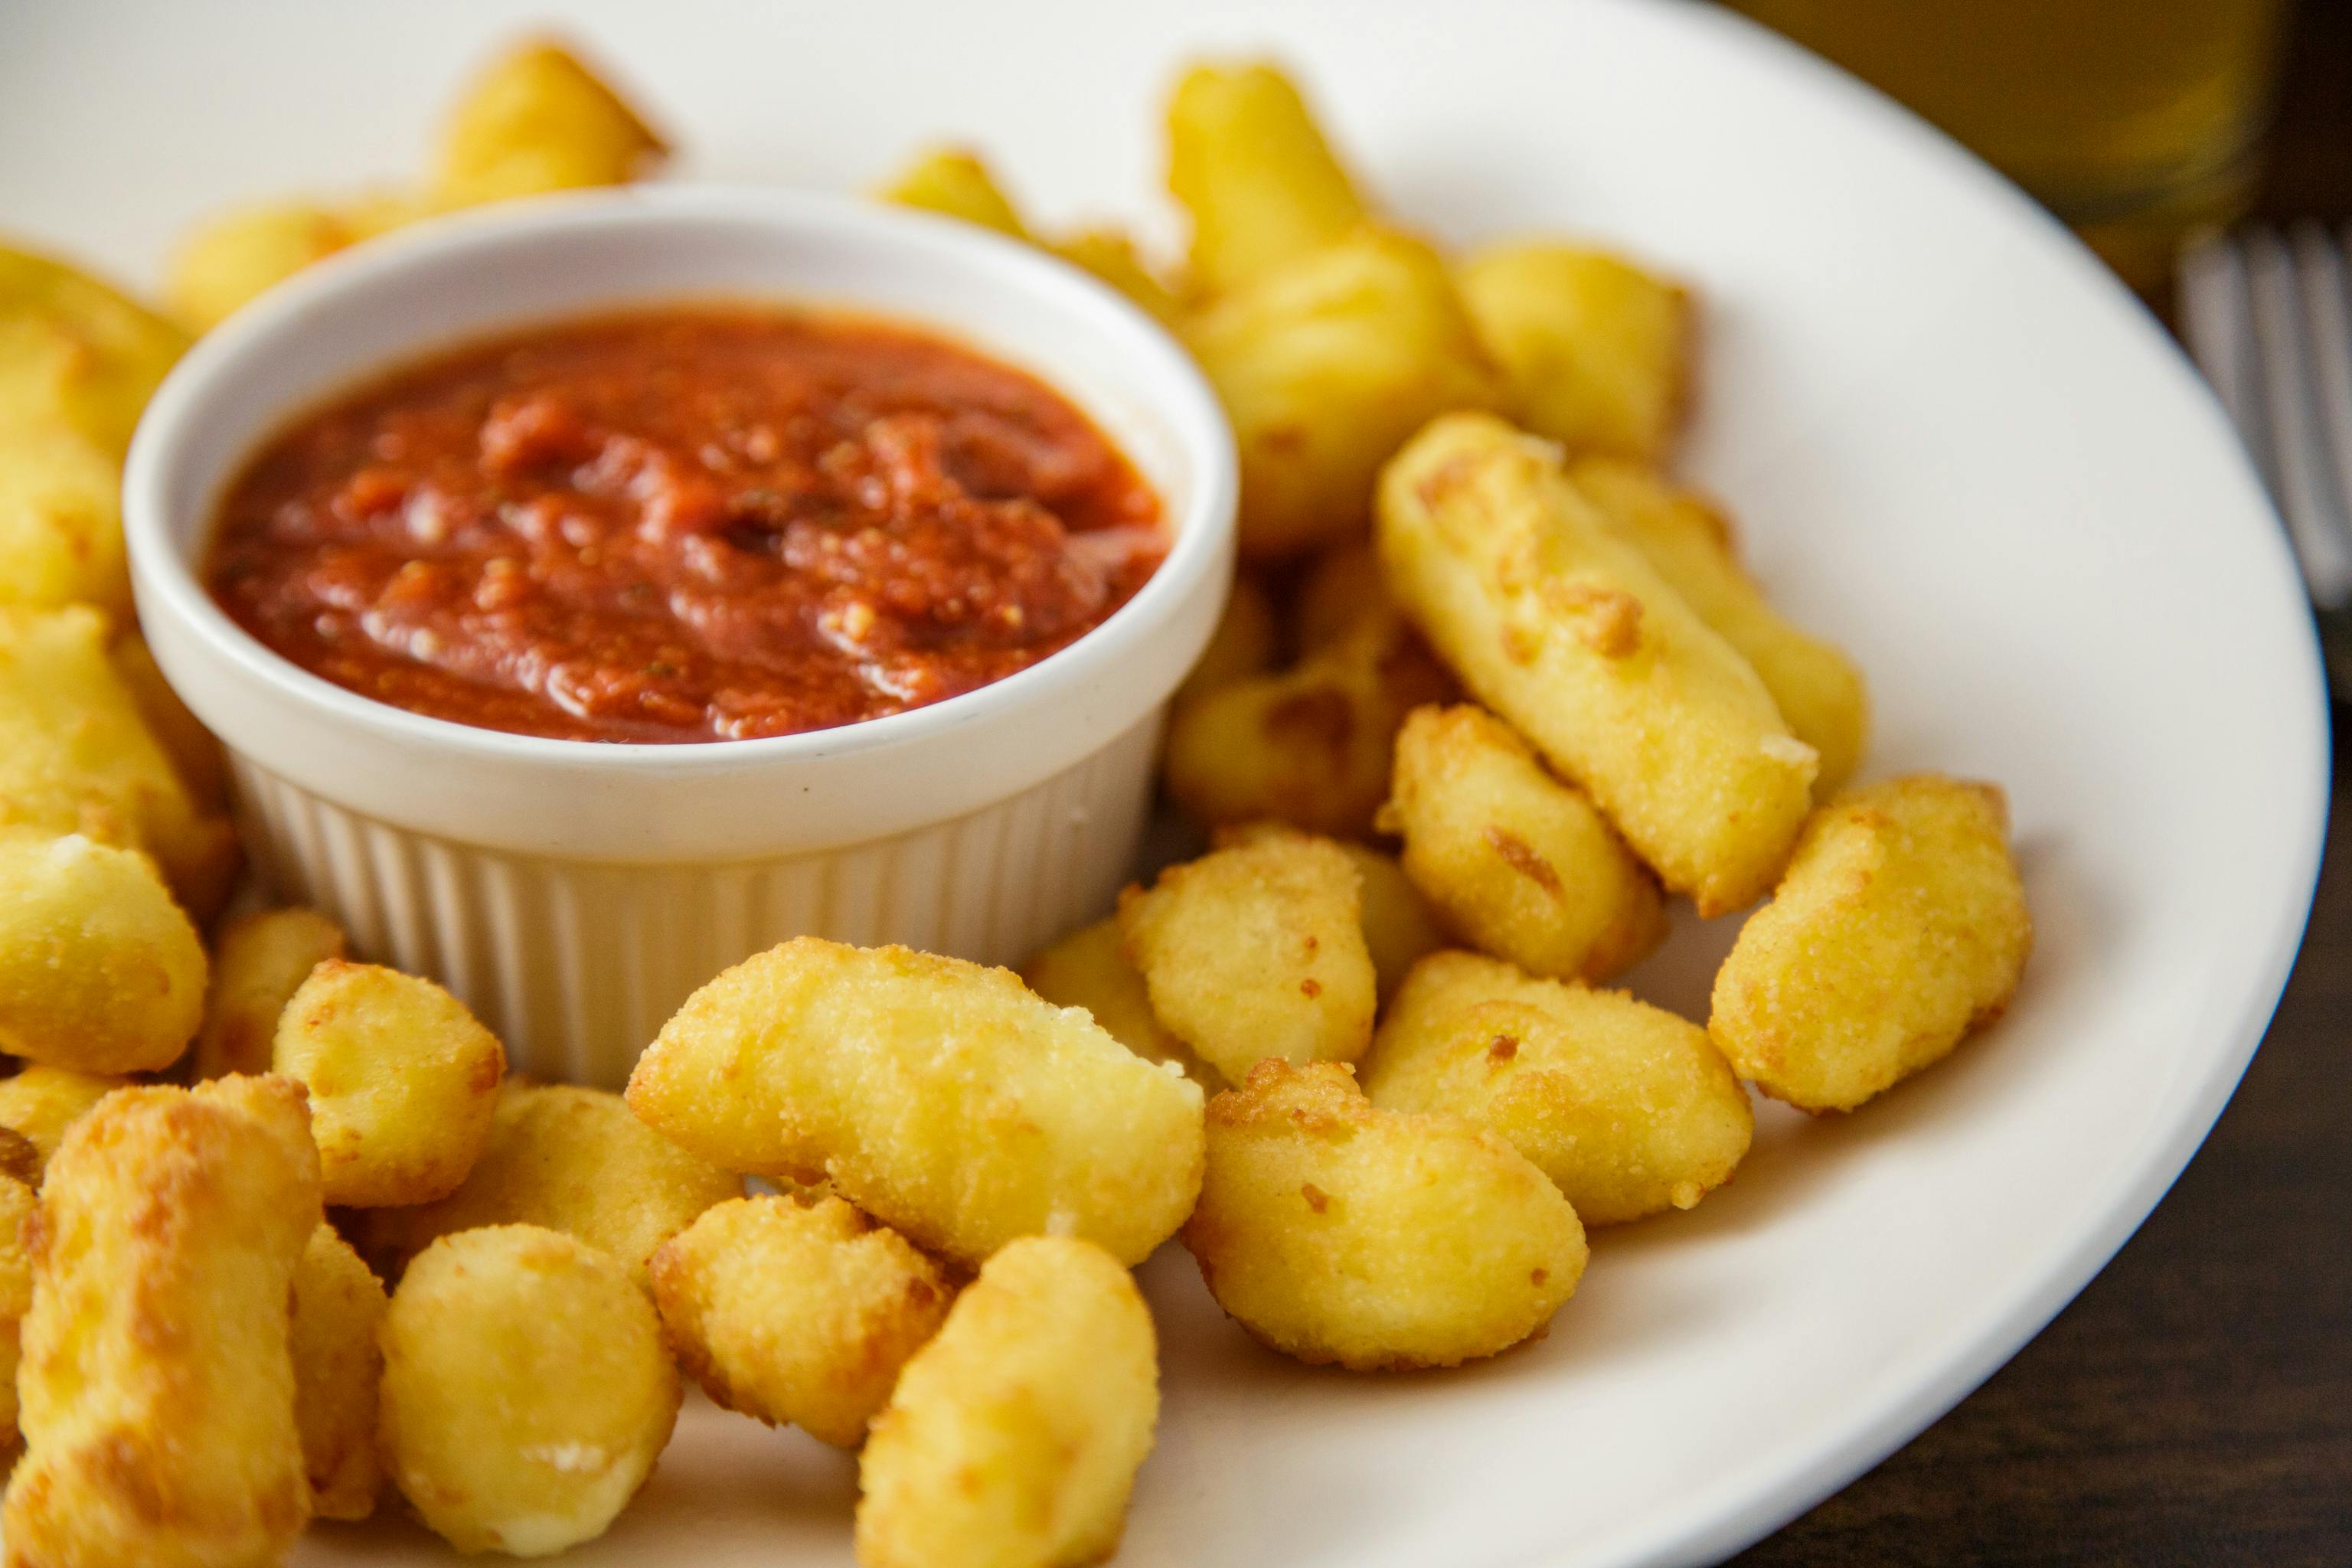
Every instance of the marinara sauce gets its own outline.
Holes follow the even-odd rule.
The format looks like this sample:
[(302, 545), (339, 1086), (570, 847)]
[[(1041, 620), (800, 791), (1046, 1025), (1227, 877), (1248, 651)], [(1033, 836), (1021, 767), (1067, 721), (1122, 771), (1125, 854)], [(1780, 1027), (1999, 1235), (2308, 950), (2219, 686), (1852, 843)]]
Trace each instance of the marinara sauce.
[(1072, 404), (1035, 378), (922, 331), (856, 318), (741, 308), (674, 307), (572, 322), (475, 344), (400, 371), (300, 419), (261, 449), (226, 496), (207, 570), (210, 591), (239, 625), (291, 661), (355, 692), (425, 715), (515, 732), (608, 742), (697, 742), (773, 736), (858, 721), (931, 703), (994, 681), (1044, 658), (1098, 625), (1139, 588), (1165, 553), (1160, 502), (1129, 462)]

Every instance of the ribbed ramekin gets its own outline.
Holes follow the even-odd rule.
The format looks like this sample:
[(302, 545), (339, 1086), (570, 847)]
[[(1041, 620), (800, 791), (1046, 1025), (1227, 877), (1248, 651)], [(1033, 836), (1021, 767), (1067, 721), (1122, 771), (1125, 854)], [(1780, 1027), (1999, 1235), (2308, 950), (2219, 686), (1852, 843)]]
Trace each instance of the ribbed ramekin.
[[(794, 933), (910, 945), (1003, 963), (1105, 910), (1133, 859), (1148, 813), (1153, 753), (1168, 698), (1209, 637), (1231, 584), (1234, 471), (1231, 438), (1216, 402), (1182, 351), (1139, 310), (1074, 268), (970, 226), (851, 201), (767, 191), (682, 187), (561, 198), (434, 225), (331, 261), (268, 297), (202, 341), (163, 385), (139, 429), (125, 472), (124, 510), (140, 619), (165, 676), (231, 752), (248, 850), (268, 881), (342, 921), (360, 952), (444, 981), (501, 1035), (520, 1069), (614, 1086), (684, 995), (723, 967)], [(1166, 561), (1132, 601), (1073, 646), (1008, 679), (930, 707), (838, 729), (766, 740), (682, 745), (615, 745), (512, 735), (419, 716), (368, 700), (299, 669), (238, 628), (205, 593), (197, 574), (216, 498), (258, 442), (291, 416), (373, 371), (487, 332), (621, 306), (715, 297), (845, 308), (928, 325), (1037, 374), (1087, 409), (1160, 494), (1174, 537)]]

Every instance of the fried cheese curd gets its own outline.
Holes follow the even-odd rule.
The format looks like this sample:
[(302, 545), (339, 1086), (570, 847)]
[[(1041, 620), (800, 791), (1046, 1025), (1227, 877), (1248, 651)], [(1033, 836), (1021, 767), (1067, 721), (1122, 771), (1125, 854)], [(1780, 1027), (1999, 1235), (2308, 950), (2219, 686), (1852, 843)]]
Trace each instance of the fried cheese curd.
[(488, 1137), (505, 1061), (501, 1044), (454, 996), (430, 981), (378, 966), (329, 959), (320, 963), (289, 1000), (273, 1039), (272, 1066), (309, 1087), (328, 1202), (340, 1206), (371, 1207), (429, 1203), (454, 1191), (470, 1172)]
[(24, 1134), (11, 1128), (0, 1127), (0, 1173), (28, 1186), (37, 1187), (42, 1173), (43, 1159), (37, 1147)]
[[(0, 423), (10, 425), (50, 414), (82, 435), (118, 462), (153, 390), (187, 346), (185, 333), (104, 281), (51, 257), (0, 244)], [(47, 602), (128, 603), (107, 593), (74, 593)], [(11, 575), (0, 591), (0, 597), (13, 597), (29, 585)]]
[(27, 1247), (26, 1227), (36, 1207), (35, 1189), (13, 1176), (0, 1175), (0, 1448), (14, 1447), (18, 1436), (16, 1375), (20, 1359), (23, 1321), (30, 1307), (33, 1294), (33, 1269)]
[(136, 629), (125, 629), (118, 635), (109, 650), (109, 660), (151, 731), (180, 775), (199, 810), (215, 816), (225, 813), (229, 805), (229, 768), (224, 746), (181, 700), (163, 675), (145, 640)]
[(1171, 701), (1178, 707), (1274, 668), (1282, 642), (1279, 618), (1271, 596), (1254, 576), (1238, 576), (1211, 639)]
[(1388, 790), (1394, 736), (1412, 708), (1452, 695), (1454, 684), (1407, 626), (1394, 613), (1364, 622), (1282, 668), (1237, 677), (1176, 705), (1171, 713), (1161, 766), (1168, 792), (1186, 816), (1205, 826), (1271, 818), (1341, 838), (1367, 837)]
[(1363, 626), (1401, 618), (1382, 582), (1377, 555), (1367, 537), (1335, 545), (1321, 552), (1299, 580), (1290, 601), (1290, 625), (1297, 647), (1304, 652), (1328, 647)]
[(1240, 464), (1239, 545), (1244, 560), (1286, 560), (1363, 533), (1381, 464), (1423, 422), (1450, 409), (1497, 407), (1505, 398), (1501, 381), (1480, 349), (1443, 259), (1423, 240), (1368, 225), (1322, 247), (1293, 258), (1198, 306), (1180, 325), (1181, 335), (1217, 393), (1234, 426)]
[(1223, 291), (1346, 236), (1366, 220), (1368, 211), (1292, 79), (1271, 63), (1197, 63), (1177, 82), (1167, 107), (1168, 187), (1191, 221), (1190, 268), (1196, 289), (1210, 293)]
[(1176, 290), (1146, 258), (1131, 234), (1116, 226), (1099, 225), (1084, 227), (1046, 242), (1046, 247), (1060, 258), (1089, 273), (1120, 293), (1163, 325), (1173, 327), (1182, 313)]
[(73, 834), (54, 837), (30, 830), (0, 831), (0, 1051), (32, 1061), (97, 1076), (163, 1068), (182, 1056), (201, 1018), (207, 963), (198, 934), (146, 854)]
[(473, 1229), (438, 1239), (414, 1261), (394, 1291), (379, 1335), (384, 1359), (379, 1421), (380, 1452), (394, 1481), (425, 1523), (461, 1552), (499, 1552), (517, 1556), (545, 1556), (603, 1534), (643, 1485), (671, 1434), (682, 1394), (652, 1303), (618, 1260), (570, 1237), (530, 1225)]
[(411, 198), (364, 198), (330, 204), (293, 199), (242, 204), (211, 216), (184, 237), (168, 260), (163, 298), (174, 317), (194, 332), (207, 331), (254, 298), (291, 276), (361, 241), (426, 215), (425, 204)]
[(22, 1135), (33, 1148), (36, 1163), (29, 1178), (36, 1187), (49, 1158), (53, 1157), (67, 1130), (128, 1079), (30, 1063), (10, 1078), (0, 1079), (0, 1127)]
[(1497, 405), (1505, 393), (1441, 258), (1421, 240), (1377, 226), (1291, 80), (1271, 65), (1196, 65), (1179, 83), (1168, 106), (1169, 187), (1191, 218), (1192, 307), (1176, 324), (1233, 419), (1241, 465), (1240, 550), (1247, 559), (1285, 559), (1362, 531), (1379, 464), (1422, 421), (1450, 407)]
[[(1361, 927), (1368, 953), (1373, 963), (1380, 1003), (1384, 1005), (1416, 961), (1445, 945), (1445, 935), (1432, 907), (1412, 882), (1396, 858), (1369, 845), (1349, 840), (1328, 840), (1346, 856), (1361, 876)], [(1294, 834), (1297, 831), (1279, 822), (1258, 822), (1220, 827), (1213, 836), (1213, 847), (1227, 848)]]
[(1486, 415), (1460, 414), (1435, 420), (1394, 458), (1383, 475), (1377, 536), (1385, 583), (1402, 607), (1475, 698), (1530, 742), (1562, 775), (1580, 786), (1670, 890), (1690, 894), (1703, 917), (1741, 909), (1770, 889), (1809, 808), (1818, 756), (1791, 732), (1758, 675), (1566, 479), (1557, 448)]
[(1362, 876), (1344, 852), (1328, 840), (1294, 832), (1263, 837), (1167, 868), (1149, 890), (1132, 885), (1121, 894), (1118, 918), (1129, 957), (1143, 975), (1154, 1016), (1229, 1080), (1239, 1083), (1257, 1059), (1271, 1057), (1296, 1062), (1357, 1059), (1370, 1044), (1378, 983), (1362, 927)]
[(548, 38), (526, 40), (501, 54), (467, 84), (447, 115), (432, 174), (432, 196), (436, 206), (466, 206), (551, 191), (625, 184), (655, 170), (668, 153), (664, 141), (628, 102), (568, 48)]
[(530, 1084), (509, 1079), (498, 1095), (488, 1136), (466, 1180), (449, 1195), (419, 1206), (371, 1209), (354, 1219), (364, 1251), (387, 1278), (396, 1278), (413, 1258), (439, 1237), (482, 1226), (523, 1224), (562, 1232), (611, 1254), (641, 1280), (653, 1251), (714, 1205), (742, 1195), (742, 1179), (665, 1137), (633, 1114), (618, 1094), (573, 1086)]
[(311, 1512), (298, 1422), (288, 1302), (307, 1241), (321, 1218), (318, 1169), (301, 1087), (289, 1079), (235, 1077), (191, 1089), (137, 1087), (119, 1090), (70, 1129), (50, 1164), (28, 1236), (35, 1284), (16, 1384), (26, 1447), (0, 1510), (11, 1568), (138, 1563), (143, 1568), (233, 1568), (279, 1562)]
[(299, 907), (254, 912), (231, 922), (219, 934), (213, 952), (211, 981), (202, 1025), (192, 1053), (194, 1075), (201, 1079), (234, 1073), (259, 1073), (270, 1068), (277, 1026), (289, 1001), (320, 963), (346, 956), (345, 933), (323, 914)]
[(1032, 244), (1095, 276), (1165, 324), (1174, 321), (1180, 310), (1176, 296), (1143, 259), (1131, 237), (1115, 227), (1095, 226), (1055, 238), (1040, 236), (1031, 227), (982, 157), (965, 146), (940, 146), (926, 150), (874, 194), (885, 201), (955, 218)]
[(1151, 1009), (1149, 993), (1141, 973), (1128, 958), (1117, 919), (1108, 918), (1081, 928), (1032, 956), (1018, 971), (1024, 984), (1039, 996), (1058, 1006), (1085, 1008), (1103, 1029), (1138, 1056), (1157, 1065), (1172, 1064), (1210, 1094), (1223, 1087), (1222, 1077), (1160, 1022)]
[(1634, 545), (1683, 598), (1751, 665), (1797, 738), (1814, 748), (1821, 759), (1813, 790), (1822, 799), (1843, 784), (1859, 763), (1866, 742), (1870, 713), (1865, 683), (1858, 668), (1837, 647), (1794, 626), (1779, 614), (1738, 561), (1729, 521), (1712, 501), (1675, 486), (1651, 468), (1618, 459), (1593, 458), (1574, 461), (1568, 469), (1572, 484), (1601, 508), (1620, 535)]
[(653, 1297), (680, 1365), (719, 1405), (772, 1425), (793, 1424), (835, 1447), (856, 1448), (889, 1396), (904, 1363), (938, 1330), (955, 1291), (938, 1266), (895, 1232), (876, 1224), (841, 1198), (761, 1195), (716, 1205), (656, 1252), (648, 1268)]
[(1656, 462), (1670, 447), (1688, 405), (1696, 332), (1695, 314), (1688, 290), (1606, 250), (1555, 241), (1533, 240), (1496, 244), (1470, 254), (1457, 268), (1456, 280), (1483, 346), (1507, 373), (1516, 405), (1529, 429), (1579, 451), (1594, 451)]
[(2033, 941), (2023, 886), (2009, 849), (2007, 802), (1998, 787), (1923, 773), (1849, 791), (1814, 815), (1771, 901), (1750, 917), (1715, 980), (1708, 1032), (1737, 1070), (1764, 1092), (1811, 1112), (1850, 1110), (1945, 1056), (1969, 1034), (1999, 1017), (2014, 994)]
[(1588, 1226), (1621, 1223), (1670, 1208), (1688, 1209), (1730, 1176), (1749, 1145), (1754, 1122), (1747, 1094), (1703, 1028), (1628, 994), (1528, 975), (1506, 962), (1450, 951), (1418, 964), (1382, 1022), (1362, 1079), (1366, 1096), (1380, 1110), (1453, 1115), (1503, 1138), (1551, 1178)]
[(862, 1454), (855, 1551), (861, 1568), (1077, 1568), (1107, 1560), (1118, 1547), (1134, 1478), (1152, 1445), (1159, 1407), (1157, 1340), (1150, 1315), (1129, 1274), (1104, 1249), (1072, 1237), (1016, 1239), (991, 1258), (957, 1300), (936, 1336), (908, 1361)]
[(47, 607), (89, 602), (119, 615), (129, 611), (130, 595), (120, 516), (120, 466), (133, 427), (151, 393), (186, 345), (185, 334), (106, 284), (57, 259), (0, 244), (0, 603)]
[(322, 1223), (313, 1231), (293, 1277), (289, 1342), (295, 1376), (296, 1420), (315, 1517), (349, 1521), (363, 1519), (373, 1513), (383, 1480), (375, 1437), (383, 1358), (376, 1336), (389, 1300), (380, 1280), (331, 1226)]
[(927, 150), (875, 193), (884, 201), (955, 218), (1020, 240), (1028, 238), (1027, 226), (983, 159), (969, 147), (943, 146)]
[(557, 42), (535, 37), (503, 51), (464, 88), (441, 126), (438, 148), (424, 184), (326, 201), (280, 200), (240, 206), (205, 222), (187, 236), (169, 266), (164, 291), (174, 314), (194, 330), (205, 331), (284, 279), (356, 243), (441, 212), (524, 195), (629, 182), (656, 171), (668, 150), (638, 113), (581, 60)]
[(201, 922), (218, 909), (238, 859), (234, 830), (225, 818), (201, 812), (107, 655), (110, 622), (95, 610), (78, 605), (55, 610), (0, 609), (0, 825), (57, 836), (79, 833), (103, 843), (143, 849), (154, 858), (179, 900)]
[(1663, 897), (1656, 882), (1582, 792), (1549, 775), (1517, 732), (1479, 708), (1460, 705), (1416, 709), (1399, 734), (1391, 796), (1380, 825), (1402, 836), (1402, 869), (1463, 942), (1539, 974), (1600, 981), (1627, 969), (1657, 947), (1668, 931)]
[(639, 1060), (626, 1090), (630, 1108), (663, 1134), (727, 1169), (785, 1179), (824, 1174), (845, 1198), (930, 1252), (974, 1265), (1018, 1236), (1056, 1233), (1093, 1240), (1129, 1265), (1142, 1259), (1181, 1224), (1198, 1191), (1202, 1158), (1202, 1091), (1177, 1071), (1141, 1060), (1078, 1008), (1059, 1008), (1032, 994), (1011, 972), (892, 946), (868, 950), (803, 936), (733, 966), (692, 994)]
[(1449, 1366), (1498, 1352), (1540, 1331), (1573, 1290), (1589, 1255), (1582, 1227), (1572, 1206), (1543, 1172), (1500, 1138), (1451, 1116), (1382, 1110), (1367, 1102), (1346, 1066), (1266, 1061), (1209, 1106), (1209, 1167), (1200, 1203), (1181, 1234), (1218, 1305), (1264, 1344), (1299, 1360), (1363, 1371)]
[[(0, 603), (43, 607), (89, 601), (120, 612), (130, 598), (120, 510), (120, 459), (51, 410), (34, 416), (15, 416), (0, 405), (0, 571), (5, 571)], [(10, 396), (14, 389), (0, 384), (0, 400)], [(0, 378), (9, 374), (5, 361), (0, 361)]]

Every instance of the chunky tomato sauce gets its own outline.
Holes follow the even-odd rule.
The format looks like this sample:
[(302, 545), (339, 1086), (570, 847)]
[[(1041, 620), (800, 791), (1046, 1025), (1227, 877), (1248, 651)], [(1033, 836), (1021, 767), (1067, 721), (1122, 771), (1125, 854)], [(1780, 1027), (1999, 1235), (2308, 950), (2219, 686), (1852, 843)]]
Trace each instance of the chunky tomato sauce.
[(1072, 404), (1031, 376), (919, 331), (854, 318), (682, 306), (567, 324), (475, 345), (402, 371), (300, 420), (264, 448), (226, 495), (209, 564), (210, 591), (241, 626), (289, 660), (354, 691), (419, 713), (504, 731), (612, 742), (698, 742), (780, 735), (861, 721), (934, 702), (1003, 678), (1056, 651), (1100, 623), (1140, 587), (1165, 552), (1158, 500), (1125, 459)]

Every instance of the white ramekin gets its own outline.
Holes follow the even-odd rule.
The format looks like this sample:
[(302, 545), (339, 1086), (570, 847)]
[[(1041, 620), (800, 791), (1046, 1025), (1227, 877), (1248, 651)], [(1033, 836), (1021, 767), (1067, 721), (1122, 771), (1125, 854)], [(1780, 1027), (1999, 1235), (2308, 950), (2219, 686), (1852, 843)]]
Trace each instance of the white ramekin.
[[(269, 295), (202, 341), (164, 383), (138, 430), (125, 471), (124, 513), (141, 623), (168, 679), (231, 752), (247, 848), (272, 884), (341, 920), (360, 952), (443, 980), (502, 1035), (515, 1067), (545, 1076), (616, 1086), (676, 1005), (719, 969), (793, 933), (913, 946), (1004, 963), (1106, 909), (1134, 858), (1149, 808), (1153, 755), (1168, 697), (1210, 637), (1232, 578), (1234, 457), (1219, 405), (1185, 354), (1157, 325), (1106, 287), (1043, 254), (967, 225), (847, 200), (767, 191), (681, 187), (556, 198), (437, 223), (333, 259)], [(299, 669), (245, 634), (212, 602), (196, 573), (216, 497), (257, 443), (290, 416), (371, 372), (484, 332), (623, 305), (698, 298), (747, 298), (847, 308), (929, 325), (1039, 375), (1088, 411), (1159, 490), (1174, 533), (1170, 556), (1131, 602), (1070, 647), (1013, 677), (937, 705), (849, 727), (768, 740), (687, 745), (616, 745), (516, 736), (420, 716), (367, 700)]]

